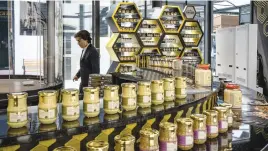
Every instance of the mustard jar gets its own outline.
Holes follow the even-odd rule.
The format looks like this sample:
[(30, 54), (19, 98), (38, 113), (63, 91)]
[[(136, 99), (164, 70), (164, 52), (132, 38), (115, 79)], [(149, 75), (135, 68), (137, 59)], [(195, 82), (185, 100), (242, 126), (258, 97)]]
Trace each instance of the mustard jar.
[(63, 89), (62, 92), (62, 116), (65, 121), (73, 121), (78, 119), (80, 114), (79, 99), (79, 91), (76, 89)]
[(28, 120), (28, 115), (27, 100), (28, 94), (24, 92), (20, 93), (11, 93), (7, 95), (8, 99), (7, 116), (7, 124), (12, 128), (19, 128), (23, 127), (27, 124)]
[(58, 147), (53, 150), (54, 151), (78, 151), (76, 149), (70, 146), (60, 146), (62, 147)]
[(119, 96), (118, 94), (119, 86), (115, 85), (107, 85), (105, 86), (104, 87), (104, 99), (103, 97), (104, 103), (104, 112), (107, 114), (115, 114), (119, 112), (120, 111), (119, 108)]
[(175, 82), (173, 78), (165, 78), (163, 79), (164, 83), (164, 101), (171, 101), (175, 100)]
[(122, 85), (121, 83), (122, 91), (122, 105), (123, 109), (127, 111), (134, 110), (137, 108), (137, 104), (136, 91), (136, 85), (132, 83), (123, 83)]
[(83, 111), (86, 117), (90, 118), (91, 117), (95, 117), (99, 115), (100, 111), (100, 105), (99, 92), (99, 88), (97, 87), (84, 87), (83, 90), (84, 94), (83, 103)]
[(214, 107), (214, 108), (218, 113), (218, 123), (219, 133), (223, 133), (227, 132), (228, 128), (227, 113), (227, 108), (225, 107)]
[(176, 120), (177, 124), (177, 133), (178, 143), (178, 147), (182, 150), (191, 150), (189, 149), (193, 148), (194, 143), (193, 134), (193, 120), (189, 118), (179, 118)]
[(177, 151), (177, 135), (176, 133), (177, 129), (177, 125), (173, 123), (167, 122), (163, 122), (159, 124), (160, 129), (160, 133), (159, 140), (160, 151)]
[(186, 86), (187, 88), (186, 81), (186, 77), (176, 77), (175, 80), (175, 95), (177, 99), (181, 99), (186, 98), (187, 94), (186, 93)]
[(151, 106), (151, 86), (150, 88), (151, 83), (150, 82), (140, 81), (138, 83), (137, 97), (138, 97), (137, 103), (138, 101), (138, 106), (142, 108), (146, 108)]
[(205, 143), (207, 139), (207, 135), (206, 120), (206, 116), (202, 114), (194, 114), (192, 115), (191, 116), (191, 117), (194, 123), (193, 125), (194, 135), (194, 143), (197, 144), (201, 144)]
[(152, 80), (151, 83), (151, 98), (152, 104), (157, 105), (162, 104), (164, 101), (164, 92), (163, 81), (161, 80)]
[(135, 146), (135, 137), (130, 134), (126, 134), (124, 135), (119, 135), (115, 136), (114, 141), (115, 139), (115, 151), (135, 151), (134, 144)]
[(215, 138), (217, 137), (219, 133), (218, 128), (218, 112), (214, 110), (207, 110), (209, 111), (205, 111), (204, 114), (206, 115), (207, 119), (206, 118), (207, 132), (207, 137), (210, 138)]
[(86, 144), (87, 150), (88, 151), (108, 151), (109, 147), (109, 143), (105, 141), (98, 140), (95, 140), (91, 141)]
[(159, 151), (159, 147), (158, 140), (159, 132), (157, 130), (153, 129), (145, 128), (147, 129), (144, 129), (140, 130), (140, 142), (139, 147), (140, 151)]
[(43, 124), (51, 124), (55, 122), (57, 117), (57, 91), (51, 90), (43, 90), (38, 92), (39, 96), (38, 113), (39, 121)]
[(211, 70), (209, 69), (210, 65), (208, 64), (199, 64), (195, 70), (195, 84), (198, 86), (210, 87), (211, 85)]
[(233, 123), (233, 115), (232, 108), (232, 104), (222, 103), (223, 104), (219, 104), (221, 105), (219, 106), (226, 107), (227, 111), (227, 117), (228, 127), (232, 127)]

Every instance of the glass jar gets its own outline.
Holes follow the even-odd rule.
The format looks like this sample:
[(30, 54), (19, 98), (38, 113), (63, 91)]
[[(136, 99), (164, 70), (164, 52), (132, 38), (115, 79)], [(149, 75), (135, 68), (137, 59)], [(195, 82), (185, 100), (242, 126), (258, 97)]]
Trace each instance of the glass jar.
[(187, 88), (186, 83), (186, 78), (184, 77), (176, 77), (175, 80), (175, 94), (177, 99), (181, 99), (186, 98), (187, 94), (186, 93), (186, 86)]
[(159, 141), (160, 151), (177, 151), (177, 137), (176, 133), (177, 129), (177, 125), (173, 123), (167, 122), (162, 122), (162, 124), (161, 122), (159, 126), (160, 128), (160, 132)]
[(159, 147), (158, 140), (159, 132), (156, 130), (147, 128), (145, 129), (140, 130), (140, 142), (139, 147), (140, 151), (159, 151)]
[(120, 111), (119, 108), (119, 96), (118, 94), (119, 86), (115, 85), (106, 85), (104, 88), (104, 99), (103, 97), (104, 103), (104, 112), (107, 114), (115, 114), (119, 112)]
[(163, 81), (161, 80), (152, 80), (151, 85), (151, 98), (152, 104), (156, 105), (161, 104), (164, 102), (164, 92)]
[(70, 146), (61, 146), (63, 147), (58, 147), (53, 150), (54, 151), (78, 151), (76, 149)]
[(135, 110), (137, 106), (136, 89), (136, 85), (132, 83), (123, 83), (122, 85), (121, 83), (122, 91), (122, 105), (123, 109), (127, 111), (134, 110)]
[(95, 117), (99, 115), (100, 111), (100, 105), (99, 92), (99, 88), (97, 87), (84, 87), (83, 90), (84, 94), (83, 103), (83, 111), (86, 117), (90, 118), (91, 117)]
[(51, 124), (55, 122), (57, 118), (57, 91), (51, 90), (43, 90), (38, 92), (39, 96), (38, 113), (39, 121), (43, 124)]
[(209, 111), (205, 111), (204, 114), (206, 115), (207, 119), (206, 118), (207, 132), (207, 137), (210, 138), (215, 138), (219, 135), (218, 126), (218, 112), (214, 110), (207, 110)]
[(28, 115), (27, 100), (28, 94), (24, 92), (20, 93), (11, 93), (7, 95), (8, 99), (7, 116), (7, 124), (12, 128), (19, 128), (23, 127), (27, 124), (28, 120)]
[(164, 101), (173, 101), (175, 98), (175, 86), (174, 79), (172, 78), (165, 78), (163, 79), (164, 83)]
[(189, 118), (179, 118), (176, 120), (177, 124), (177, 132), (178, 144), (178, 148), (180, 148), (182, 150), (191, 150), (189, 149), (193, 148), (194, 143), (193, 134), (193, 120)]
[(233, 123), (233, 115), (232, 108), (232, 104), (222, 103), (223, 104), (219, 104), (221, 105), (219, 106), (226, 107), (227, 111), (227, 117), (228, 127), (232, 127)]
[(123, 113), (122, 114), (125, 119), (126, 119), (137, 116), (137, 110), (132, 110), (128, 111), (123, 111)]
[(201, 86), (210, 87), (211, 85), (211, 70), (209, 69), (210, 65), (208, 64), (199, 64), (195, 70), (195, 83), (197, 86)]
[(91, 141), (86, 144), (87, 150), (88, 151), (108, 151), (109, 147), (109, 143), (105, 141), (98, 140), (95, 140)]
[(202, 114), (194, 114), (190, 116), (193, 120), (194, 124), (193, 123), (194, 137), (194, 143), (197, 144), (201, 144), (205, 143), (207, 139), (207, 135), (206, 120), (206, 116)]
[(138, 106), (142, 108), (150, 107), (151, 105), (151, 91), (150, 84), (151, 86), (150, 82), (140, 81), (138, 83), (138, 89), (137, 94), (138, 98), (137, 103), (138, 101)]
[[(227, 83), (225, 87), (224, 94), (224, 102), (229, 104), (233, 104), (231, 102), (231, 93), (234, 92), (235, 92), (235, 93), (240, 91), (239, 85), (232, 83)], [(232, 102), (237, 101), (239, 101), (240, 97), (239, 99), (240, 95), (238, 94), (237, 98), (236, 95), (233, 95), (232, 100)], [(241, 99), (242, 97), (242, 92), (241, 94)], [(235, 100), (236, 99), (238, 100)]]
[(62, 92), (62, 116), (65, 121), (73, 121), (78, 119), (80, 114), (79, 97), (79, 91), (76, 89), (63, 89)]
[(119, 135), (115, 136), (114, 141), (115, 139), (115, 151), (135, 151), (134, 144), (135, 146), (135, 137), (130, 134), (125, 134), (127, 135), (121, 135), (123, 136)]
[(227, 132), (228, 128), (227, 113), (227, 108), (225, 107), (214, 107), (214, 111), (215, 109), (218, 113), (218, 123), (219, 133), (223, 133)]

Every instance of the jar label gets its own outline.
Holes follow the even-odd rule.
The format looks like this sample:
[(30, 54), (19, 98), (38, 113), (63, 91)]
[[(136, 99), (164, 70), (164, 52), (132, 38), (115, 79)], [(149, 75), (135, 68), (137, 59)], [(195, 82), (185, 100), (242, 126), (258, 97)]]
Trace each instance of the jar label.
[(229, 116), (231, 117), (228, 117), (228, 124), (232, 124), (233, 122), (233, 117)]
[(108, 104), (108, 109), (118, 109), (119, 107), (119, 101), (109, 101)]
[(224, 129), (228, 128), (228, 124), (227, 121), (219, 121), (219, 129)]
[(169, 90), (171, 91), (165, 91), (165, 96), (168, 97), (174, 97), (175, 95), (174, 96), (175, 92), (174, 90)]
[(179, 135), (178, 138), (178, 145), (184, 146), (188, 145), (186, 146), (190, 145), (193, 145), (193, 136), (183, 136)]
[(213, 134), (217, 134), (218, 132), (218, 126), (212, 125), (214, 126), (209, 126), (208, 124), (207, 128), (207, 132), (209, 135)]
[(23, 112), (14, 113), (10, 112), (9, 115), (9, 122), (22, 122), (27, 120), (27, 112), (25, 111)]
[(51, 118), (55, 118), (56, 114), (55, 116), (56, 113), (56, 110), (54, 109), (49, 109), (45, 111), (46, 110), (40, 109), (39, 108), (38, 114), (39, 112), (39, 117), (40, 119)]
[(150, 103), (151, 101), (151, 96), (149, 95), (144, 95), (146, 96), (140, 95), (138, 95), (138, 102), (143, 103)]
[(80, 108), (78, 107), (80, 106), (75, 106), (77, 107), (66, 107), (67, 113), (67, 115), (73, 116), (74, 115), (79, 115)]
[(127, 105), (131, 106), (134, 105), (132, 106), (136, 105), (136, 98), (128, 98), (128, 102)]
[(164, 98), (163, 93), (152, 93), (152, 100), (163, 100)]
[(207, 137), (206, 131), (196, 130), (194, 132), (194, 139), (197, 140), (205, 140)]
[(184, 88), (176, 88), (176, 94), (179, 95), (185, 95), (186, 93), (186, 89)]
[(177, 141), (168, 142), (162, 141), (160, 141), (159, 145), (160, 149), (159, 147), (160, 151), (177, 151)]
[(100, 109), (99, 104), (100, 103), (95, 103), (97, 104), (87, 104), (87, 110), (85, 111), (90, 112), (99, 112)]

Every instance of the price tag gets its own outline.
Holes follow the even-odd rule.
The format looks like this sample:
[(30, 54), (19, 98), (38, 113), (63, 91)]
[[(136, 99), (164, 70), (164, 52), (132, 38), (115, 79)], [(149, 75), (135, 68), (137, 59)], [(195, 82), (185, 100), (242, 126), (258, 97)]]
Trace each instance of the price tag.
[(156, 99), (159, 100), (163, 100), (163, 93), (160, 93), (156, 94)]
[(50, 109), (47, 111), (40, 109), (39, 110), (39, 118), (43, 119), (46, 118), (54, 118), (55, 116), (55, 109)]
[(20, 122), (28, 120), (27, 119), (27, 112), (19, 112), (17, 113), (10, 113), (9, 116), (9, 121), (12, 122)]

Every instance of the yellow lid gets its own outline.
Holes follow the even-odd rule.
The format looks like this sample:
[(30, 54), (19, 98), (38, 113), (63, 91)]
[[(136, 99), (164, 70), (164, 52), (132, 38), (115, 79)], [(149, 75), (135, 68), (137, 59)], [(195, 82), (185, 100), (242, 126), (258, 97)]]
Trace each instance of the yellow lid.
[(24, 92), (20, 92), (18, 93), (11, 93), (7, 94), (8, 98), (9, 99), (13, 99), (18, 98), (19, 99), (23, 98), (27, 98), (28, 94), (29, 93)]
[(188, 125), (192, 125), (193, 124), (193, 120), (190, 118), (179, 118), (175, 121), (178, 123), (180, 123)]
[(159, 127), (160, 125), (160, 129), (166, 129), (171, 131), (175, 131), (177, 129), (177, 125), (173, 123), (167, 122), (164, 122), (160, 123)]
[(119, 86), (117, 85), (106, 85), (105, 84), (104, 89), (114, 90), (118, 90), (119, 88)]
[(39, 96), (47, 96), (45, 97), (52, 96), (56, 96), (57, 92), (56, 90), (43, 90), (38, 92)]
[(85, 92), (94, 92), (99, 91), (99, 87), (84, 87), (83, 90)]
[(159, 136), (159, 132), (157, 130), (149, 128), (145, 128), (145, 129), (140, 130), (140, 135), (141, 135), (152, 138), (157, 137)]
[(219, 106), (212, 108), (220, 112), (226, 112), (227, 110), (227, 108), (226, 107), (221, 107)]
[(163, 78), (164, 82), (174, 82), (174, 78)]
[(145, 81), (140, 81), (139, 80), (138, 85), (150, 86), (151, 82)]
[(56, 148), (52, 151), (78, 151), (76, 149), (70, 146), (64, 146)]
[(191, 117), (192, 119), (202, 121), (206, 119), (206, 115), (202, 114), (195, 114), (191, 115)]
[(94, 140), (89, 142), (86, 144), (86, 145), (89, 150), (90, 148), (90, 151), (98, 151), (100, 149), (108, 149), (109, 147), (109, 146), (108, 142), (99, 140)]
[(135, 143), (135, 137), (130, 134), (125, 134), (127, 135), (121, 135), (123, 136), (119, 135), (115, 136), (114, 140), (115, 140), (116, 143), (123, 144), (130, 144)]
[(136, 84), (132, 83), (123, 83), (122, 82), (121, 87), (126, 87), (135, 88), (136, 86)]
[(62, 89), (61, 93), (62, 92), (64, 94), (78, 94), (79, 93), (78, 89), (75, 89), (71, 88), (69, 89)]
[(162, 84), (164, 82), (161, 80), (152, 80), (151, 83), (154, 84)]
[(218, 114), (219, 113), (215, 110), (208, 110), (203, 113), (207, 116), (217, 116)]

